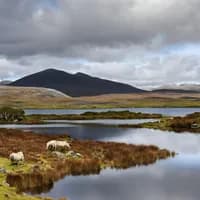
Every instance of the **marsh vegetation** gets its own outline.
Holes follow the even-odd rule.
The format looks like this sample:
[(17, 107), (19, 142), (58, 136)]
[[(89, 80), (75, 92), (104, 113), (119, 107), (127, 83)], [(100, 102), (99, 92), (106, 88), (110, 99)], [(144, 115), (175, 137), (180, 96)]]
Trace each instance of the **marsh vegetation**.
[[(52, 187), (54, 182), (67, 175), (76, 175), (99, 174), (102, 169), (109, 168), (125, 169), (133, 166), (146, 165), (151, 164), (160, 159), (165, 159), (174, 154), (165, 149), (159, 149), (158, 147), (151, 145), (131, 145), (119, 143), (75, 140), (65, 135), (55, 136), (57, 135), (45, 135), (30, 133), (32, 132), (27, 133), (17, 130), (0, 129), (0, 162), (2, 158), (8, 163), (7, 159), (9, 154), (14, 151), (23, 151), (25, 156), (25, 163), (22, 165), (9, 167), (9, 164), (3, 166), (9, 169), (2, 179), (2, 183), (6, 180), (12, 187), (16, 187), (18, 192), (25, 191), (41, 191), (49, 189)], [(53, 139), (65, 140), (69, 142), (74, 152), (78, 152), (82, 156), (78, 158), (69, 156), (60, 157), (46, 150), (46, 142)]]
[(22, 121), (25, 117), (25, 113), (24, 110), (20, 109), (18, 109), (10, 107), (1, 107), (0, 110), (0, 121), (3, 122), (18, 122)]
[(27, 121), (42, 120), (40, 121), (47, 120), (87, 120), (106, 119), (158, 119), (164, 117), (160, 114), (155, 114), (145, 113), (137, 112), (139, 113), (127, 111), (107, 111), (105, 112), (86, 112), (82, 114), (77, 114), (59, 115), (29, 115), (26, 117)]
[(198, 133), (196, 134), (200, 133), (200, 113), (198, 112), (190, 114), (182, 117), (174, 117), (161, 119), (160, 121), (143, 123), (142, 124), (130, 125), (119, 125), (119, 127), (136, 128), (150, 128), (164, 130), (168, 131), (183, 132)]

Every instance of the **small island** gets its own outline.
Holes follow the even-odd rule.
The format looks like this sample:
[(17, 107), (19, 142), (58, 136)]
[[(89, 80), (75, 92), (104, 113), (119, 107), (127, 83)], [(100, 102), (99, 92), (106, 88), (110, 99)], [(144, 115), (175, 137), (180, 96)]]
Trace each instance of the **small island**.
[(0, 108), (0, 124), (6, 124), (10, 123), (19, 124), (44, 124), (46, 120), (87, 120), (108, 119), (158, 119), (163, 118), (163, 115), (159, 114), (154, 114), (137, 112), (123, 111), (117, 111), (97, 112), (87, 112), (80, 114), (76, 114), (56, 115), (25, 115), (25, 113), (23, 109), (19, 109), (10, 107), (4, 107)]
[(161, 114), (155, 114), (145, 113), (137, 112), (139, 113), (133, 112), (131, 112), (127, 110), (128, 111), (116, 111), (98, 112), (86, 112), (82, 114), (76, 114), (58, 115), (29, 115), (25, 117), (25, 120), (30, 121), (34, 121), (39, 120), (43, 121), (44, 120), (87, 120), (106, 119), (159, 119), (163, 117)]

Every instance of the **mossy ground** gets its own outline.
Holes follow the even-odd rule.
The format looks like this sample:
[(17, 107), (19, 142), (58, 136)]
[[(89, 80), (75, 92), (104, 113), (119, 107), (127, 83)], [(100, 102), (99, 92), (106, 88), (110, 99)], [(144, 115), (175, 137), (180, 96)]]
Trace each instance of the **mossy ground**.
[[(10, 200), (39, 200), (43, 199), (39, 197), (34, 197), (23, 194), (18, 194), (16, 190), (17, 189), (13, 187), (9, 187), (9, 186), (6, 182), (6, 177), (7, 175), (3, 173), (0, 173), (0, 199), (2, 200), (6, 199), (5, 200), (9, 199)], [(20, 173), (18, 172), (26, 173), (29, 171), (32, 165), (27, 163), (22, 164), (18, 165), (11, 165), (10, 160), (2, 157), (0, 157), (0, 168), (4, 168), (5, 169), (7, 173), (13, 172)]]

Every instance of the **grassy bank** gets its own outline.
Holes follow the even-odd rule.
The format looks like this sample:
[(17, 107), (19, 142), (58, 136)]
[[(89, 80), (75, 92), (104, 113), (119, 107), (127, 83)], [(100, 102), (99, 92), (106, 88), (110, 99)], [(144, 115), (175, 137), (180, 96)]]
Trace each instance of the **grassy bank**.
[[(160, 149), (155, 146), (133, 145), (124, 144), (120, 143), (87, 141), (74, 140), (66, 135), (58, 136), (34, 134), (35, 133), (27, 133), (17, 130), (0, 129), (0, 162), (2, 167), (6, 169), (6, 174), (1, 174), (1, 178), (0, 195), (6, 196), (9, 195), (9, 199), (15, 200), (18, 199), (27, 200), (32, 198), (15, 193), (18, 191), (24, 191), (39, 192), (49, 190), (53, 185), (53, 183), (66, 175), (75, 175), (98, 174), (103, 169), (108, 168), (106, 167), (121, 169), (125, 169), (133, 166), (146, 165), (154, 163), (160, 159), (165, 159), (174, 154), (165, 149)], [(80, 154), (80, 157), (75, 157), (64, 153), (60, 155), (48, 152), (46, 149), (46, 142), (53, 139), (66, 140), (71, 144), (71, 150)], [(15, 166), (11, 166), (7, 158), (12, 151), (23, 151), (25, 155), (25, 162), (23, 165)], [(8, 187), (5, 183), (6, 180), (13, 188)], [(31, 199), (35, 200), (38, 198), (33, 198)]]
[(120, 125), (120, 127), (135, 128), (144, 128), (157, 129), (167, 131), (172, 131), (180, 133), (183, 132), (189, 132), (199, 134), (200, 132), (200, 113), (192, 113), (194, 114), (190, 114), (183, 117), (164, 118), (159, 121), (155, 122), (149, 122), (140, 124), (132, 125)]
[(127, 111), (108, 111), (106, 112), (86, 112), (82, 114), (61, 115), (30, 115), (26, 117), (26, 119), (27, 121), (24, 122), (28, 122), (40, 120), (42, 121), (43, 120), (86, 120), (105, 119), (156, 119), (164, 117), (160, 114), (159, 114), (139, 113)]
[(0, 120), (0, 124), (45, 124), (45, 120), (87, 120), (106, 119), (159, 119), (164, 117), (161, 114), (139, 113), (127, 111), (108, 111), (106, 112), (86, 112), (82, 114), (78, 114), (58, 115), (30, 115), (24, 116), (22, 120), (18, 121)]
[(17, 189), (14, 187), (8, 187), (10, 186), (6, 183), (7, 175), (7, 174), (12, 173), (20, 173), (18, 172), (24, 173), (28, 173), (31, 168), (32, 165), (28, 163), (18, 166), (12, 166), (7, 158), (0, 157), (0, 167), (4, 169), (7, 172), (5, 173), (0, 172), (0, 199), (4, 200), (8, 199), (13, 200), (47, 200), (47, 198), (33, 197), (23, 194), (21, 194), (17, 193)]

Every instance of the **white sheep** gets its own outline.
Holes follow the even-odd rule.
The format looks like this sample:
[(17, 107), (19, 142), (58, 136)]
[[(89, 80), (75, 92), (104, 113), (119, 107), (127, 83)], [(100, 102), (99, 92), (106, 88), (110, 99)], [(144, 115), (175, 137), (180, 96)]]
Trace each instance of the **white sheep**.
[(46, 149), (52, 151), (65, 151), (66, 149), (70, 149), (70, 144), (66, 141), (60, 141), (53, 140), (49, 141), (46, 145)]
[(19, 162), (23, 162), (24, 160), (24, 156), (23, 152), (19, 152), (17, 153), (11, 153), (9, 157), (11, 161), (12, 164), (18, 164)]
[(57, 141), (56, 140), (52, 140), (48, 142), (47, 141), (46, 148), (46, 149), (52, 151), (56, 149), (56, 145)]

